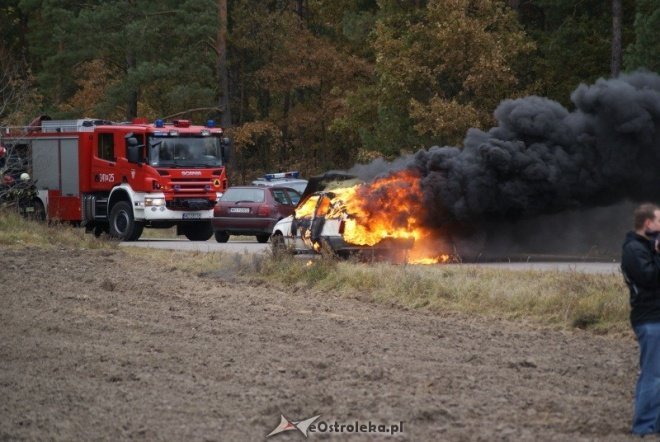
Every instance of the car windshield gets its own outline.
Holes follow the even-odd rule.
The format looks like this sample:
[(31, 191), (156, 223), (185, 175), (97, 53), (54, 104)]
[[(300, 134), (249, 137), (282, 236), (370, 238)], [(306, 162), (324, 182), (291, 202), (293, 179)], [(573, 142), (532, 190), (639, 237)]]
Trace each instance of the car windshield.
[(307, 186), (307, 180), (296, 180), (280, 179), (268, 180), (260, 178), (251, 182), (253, 185), (291, 188), (302, 194)]
[(221, 198), (221, 202), (263, 202), (265, 199), (265, 193), (264, 189), (242, 188), (229, 188), (224, 194)]
[(288, 187), (292, 188), (301, 193), (304, 192), (305, 189), (307, 185), (307, 182), (299, 182), (295, 183), (286, 183), (285, 185)]
[(290, 197), (292, 203), (295, 207), (299, 203), (301, 196), (301, 194), (295, 191), (289, 191), (288, 193)]
[(160, 166), (165, 167), (213, 167), (222, 166), (222, 159), (220, 139), (216, 137), (167, 137), (149, 136), (149, 165), (156, 167)]

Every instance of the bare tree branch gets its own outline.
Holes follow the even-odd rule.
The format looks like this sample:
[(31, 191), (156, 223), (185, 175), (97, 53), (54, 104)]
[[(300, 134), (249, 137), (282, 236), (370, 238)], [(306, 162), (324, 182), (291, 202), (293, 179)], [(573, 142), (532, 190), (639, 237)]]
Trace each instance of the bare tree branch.
[(176, 117), (196, 112), (207, 111), (212, 111), (223, 112), (223, 109), (222, 109), (218, 107), (202, 107), (200, 108), (196, 108), (187, 110), (173, 114), (163, 117), (164, 120), (170, 119)]

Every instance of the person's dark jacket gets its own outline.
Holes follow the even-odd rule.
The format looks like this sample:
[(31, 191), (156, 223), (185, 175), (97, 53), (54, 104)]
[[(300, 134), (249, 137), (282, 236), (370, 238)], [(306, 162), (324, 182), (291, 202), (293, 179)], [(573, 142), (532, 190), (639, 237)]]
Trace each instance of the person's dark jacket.
[(660, 322), (660, 255), (656, 252), (652, 241), (634, 232), (629, 232), (625, 238), (623, 246), (621, 268), (625, 279), (630, 291), (630, 302), (631, 308), (630, 319), (633, 327), (640, 324), (650, 322)]

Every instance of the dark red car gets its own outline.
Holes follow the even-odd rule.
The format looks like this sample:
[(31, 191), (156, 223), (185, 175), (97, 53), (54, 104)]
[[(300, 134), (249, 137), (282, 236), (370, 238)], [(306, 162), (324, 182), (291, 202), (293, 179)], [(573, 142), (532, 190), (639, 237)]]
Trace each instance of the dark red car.
[(263, 243), (268, 241), (274, 225), (281, 219), (293, 214), (294, 210), (300, 199), (300, 194), (291, 188), (279, 187), (247, 186), (236, 186), (228, 189), (220, 199), (215, 207), (214, 212), (213, 226), (216, 240), (222, 243), (227, 242), (231, 235), (256, 235), (258, 242)]

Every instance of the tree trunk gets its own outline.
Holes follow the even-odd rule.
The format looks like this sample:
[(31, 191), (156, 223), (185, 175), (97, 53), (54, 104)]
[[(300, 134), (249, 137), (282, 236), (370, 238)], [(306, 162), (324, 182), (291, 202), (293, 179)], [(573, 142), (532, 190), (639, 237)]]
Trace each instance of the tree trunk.
[[(127, 120), (131, 120), (137, 117), (138, 109), (138, 90), (133, 90), (129, 92), (126, 112)], [(129, 49), (126, 57), (127, 71), (127, 75), (132, 70), (136, 68), (136, 64), (135, 57), (131, 49)]]
[(218, 0), (218, 15), (219, 25), (217, 35), (216, 47), (217, 57), (217, 72), (219, 83), (219, 96), (218, 107), (222, 109), (221, 120), (221, 126), (225, 128), (231, 127), (231, 115), (229, 101), (229, 85), (227, 61), (227, 47), (226, 43), (227, 31), (227, 0)]
[(284, 163), (288, 158), (288, 136), (289, 138), (288, 127), (289, 122), (288, 120), (291, 102), (291, 91), (289, 90), (285, 93), (284, 100), (283, 113), (282, 136), (282, 141), (280, 149), (280, 164)]
[(239, 85), (240, 97), (238, 125), (243, 125), (245, 102), (246, 98), (245, 95), (244, 64), (244, 60), (242, 59), (240, 60), (239, 77)]
[[(136, 86), (136, 89), (131, 90), (128, 95), (126, 112), (127, 120), (130, 121), (137, 117), (138, 109), (138, 90)], [(136, 69), (137, 65), (136, 59), (133, 50), (129, 47), (126, 53), (126, 73), (128, 78), (132, 70)], [(135, 0), (128, 0), (129, 11), (131, 14), (135, 12)]]
[(621, 34), (622, 12), (622, 4), (621, 0), (612, 0), (612, 42), (611, 65), (611, 77), (615, 78), (619, 76), (621, 70), (622, 50), (622, 38)]

